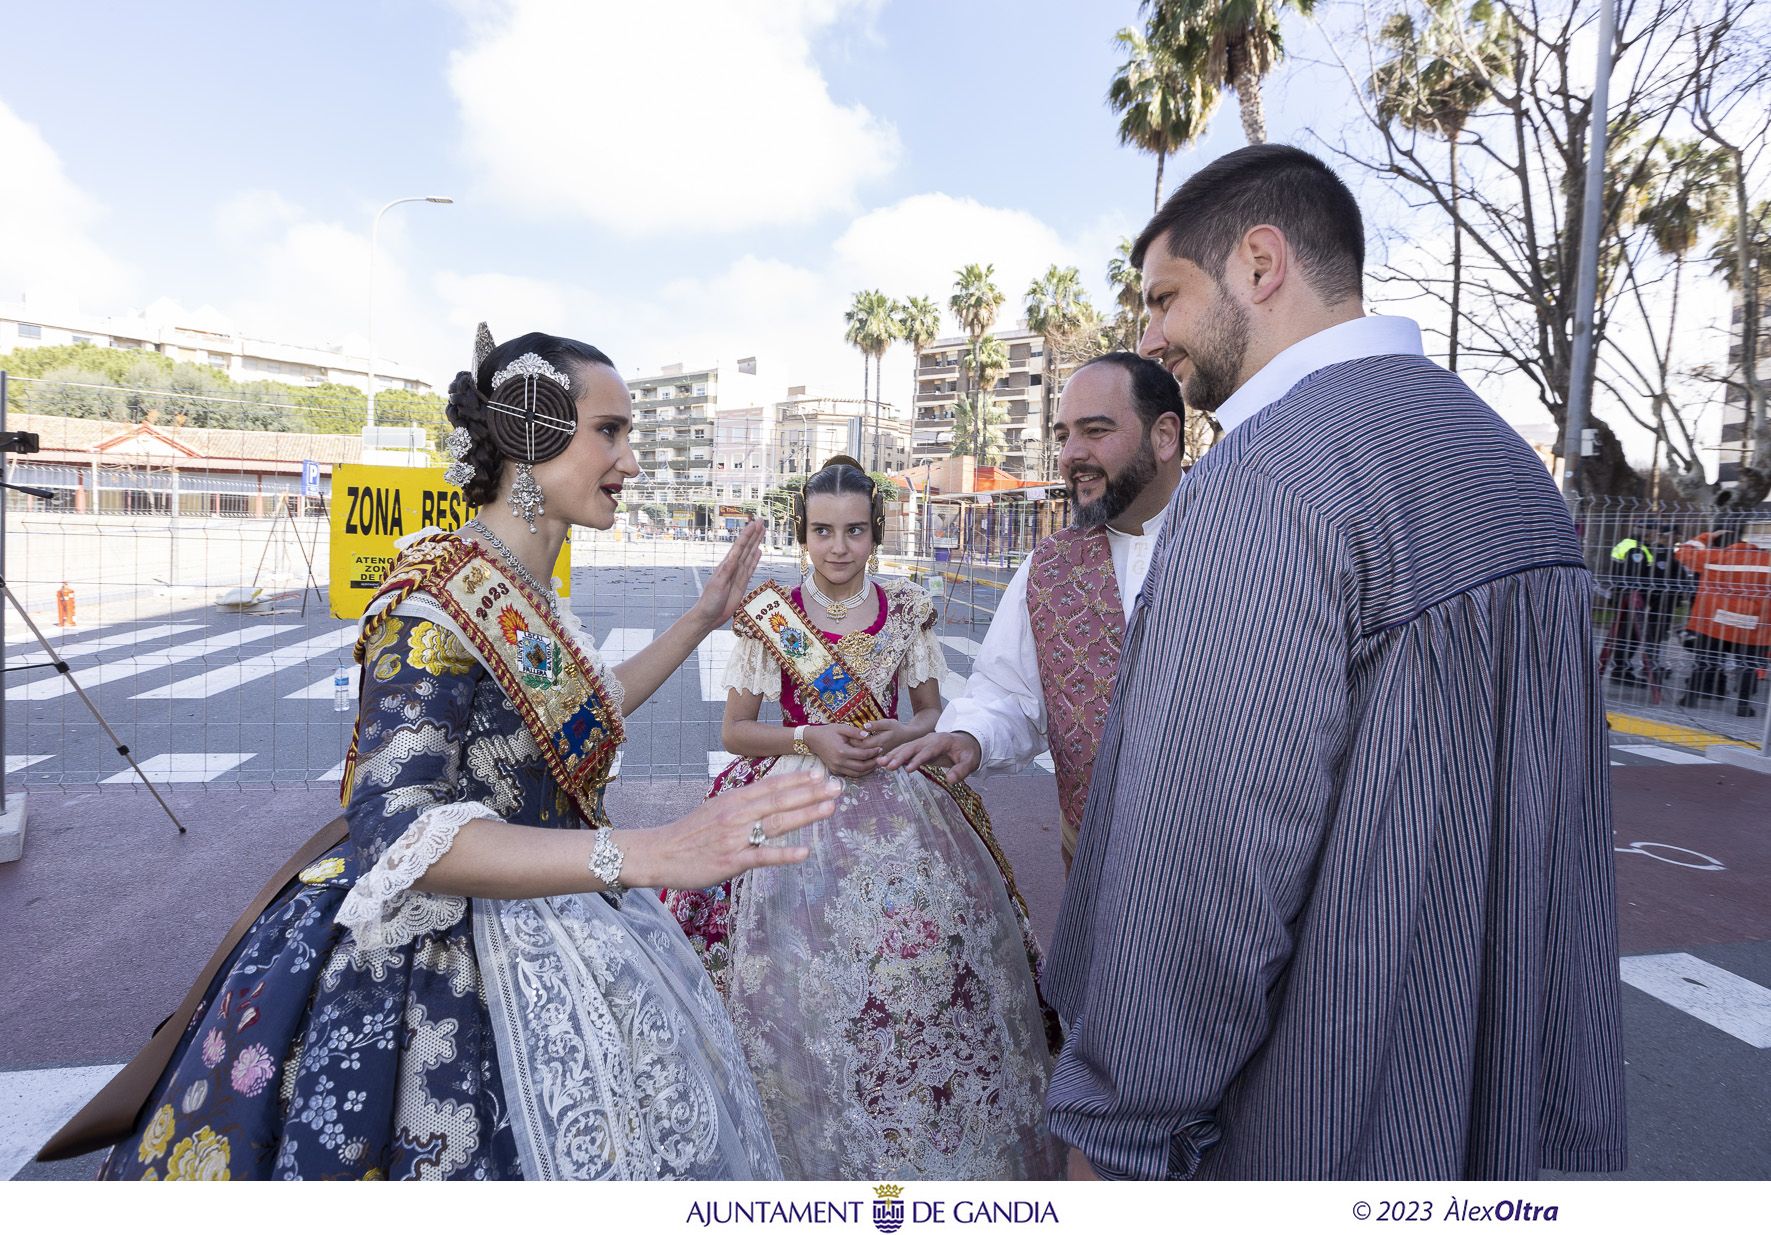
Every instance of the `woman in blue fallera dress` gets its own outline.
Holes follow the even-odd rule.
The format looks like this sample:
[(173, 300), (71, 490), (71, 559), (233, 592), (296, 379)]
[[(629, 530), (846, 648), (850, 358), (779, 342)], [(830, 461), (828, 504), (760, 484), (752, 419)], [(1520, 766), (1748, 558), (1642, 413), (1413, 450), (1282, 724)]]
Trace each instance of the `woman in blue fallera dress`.
[(605, 355), (580, 343), (533, 333), (495, 348), (483, 333), (473, 372), (459, 375), (450, 393), (452, 477), (483, 512), (458, 533), (423, 535), (406, 547), (362, 621), (360, 712), (346, 775), (348, 838), (298, 874), (256, 919), (213, 981), (129, 1135), (107, 1157), (103, 1178), (777, 1178), (780, 1169), (759, 1098), (718, 998), (677, 926), (654, 894), (621, 895), (626, 888), (708, 884), (754, 866), (803, 860), (804, 848), (765, 842), (830, 813), (834, 791), (820, 775), (724, 797), (661, 829), (613, 829), (601, 805), (622, 722), (733, 609), (759, 557), (760, 526), (742, 535), (690, 612), (647, 649), (614, 670), (546, 582), (569, 525), (611, 527), (622, 482), (635, 474), (628, 392)]

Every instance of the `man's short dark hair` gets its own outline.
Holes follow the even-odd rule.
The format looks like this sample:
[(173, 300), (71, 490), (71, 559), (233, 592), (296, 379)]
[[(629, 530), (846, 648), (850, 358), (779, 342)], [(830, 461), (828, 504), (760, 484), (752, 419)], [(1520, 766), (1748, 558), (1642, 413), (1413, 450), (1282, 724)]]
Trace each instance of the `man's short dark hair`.
[(1215, 278), (1220, 278), (1231, 252), (1251, 228), (1265, 224), (1278, 228), (1298, 255), (1309, 283), (1327, 304), (1361, 297), (1365, 244), (1359, 207), (1341, 179), (1321, 160), (1302, 150), (1282, 143), (1246, 146), (1217, 159), (1187, 179), (1171, 196), (1141, 233), (1130, 252), (1131, 264), (1141, 268), (1150, 246), (1166, 233), (1168, 254), (1191, 262)]
[(1172, 413), (1185, 424), (1186, 408), (1179, 384), (1170, 372), (1154, 360), (1126, 351), (1113, 351), (1094, 357), (1078, 367), (1072, 377), (1089, 367), (1105, 364), (1122, 369), (1129, 375), (1134, 405), (1142, 421), (1146, 433), (1164, 413)]

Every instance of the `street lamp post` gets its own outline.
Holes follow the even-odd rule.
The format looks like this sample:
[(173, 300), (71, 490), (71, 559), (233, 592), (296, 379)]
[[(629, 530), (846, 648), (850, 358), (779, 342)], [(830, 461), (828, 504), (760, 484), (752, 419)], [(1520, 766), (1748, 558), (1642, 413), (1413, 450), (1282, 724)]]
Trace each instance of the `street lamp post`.
[(1606, 154), (1608, 139), (1608, 90), (1615, 39), (1615, 0), (1601, 0), (1596, 73), (1582, 206), (1580, 245), (1577, 257), (1577, 301), (1571, 341), (1570, 379), (1564, 427), (1564, 492), (1570, 497), (1578, 497), (1583, 461), (1586, 427), (1592, 394), (1595, 304), (1598, 293), (1598, 254), (1601, 244)]
[(375, 337), (375, 277), (379, 227), (382, 217), (389, 209), (404, 203), (423, 202), (434, 204), (453, 204), (451, 196), (405, 196), (389, 201), (377, 211), (372, 226), (369, 260), (368, 299), (368, 344), (366, 429), (375, 429), (375, 371), (377, 360)]

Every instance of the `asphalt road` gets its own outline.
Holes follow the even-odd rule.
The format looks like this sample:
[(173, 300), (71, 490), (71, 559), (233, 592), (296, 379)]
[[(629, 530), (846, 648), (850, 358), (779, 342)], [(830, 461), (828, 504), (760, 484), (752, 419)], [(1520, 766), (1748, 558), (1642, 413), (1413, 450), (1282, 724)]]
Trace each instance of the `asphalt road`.
[[(292, 601), (251, 617), (200, 610), (57, 637), (107, 719), (167, 790), (192, 832), (181, 839), (139, 790), (102, 733), (47, 669), (7, 674), (8, 789), (29, 788), (31, 823), (25, 860), (0, 868), (0, 970), (8, 996), (0, 1005), (0, 1177), (84, 1177), (94, 1164), (26, 1165), (33, 1144), (127, 1057), (176, 1000), (239, 906), (300, 840), (337, 809), (332, 795), (352, 716), (334, 712), (330, 680), (349, 632), (310, 604), (306, 617)], [(1622, 738), (1613, 747), (1632, 1153), (1631, 1178), (1771, 1178), (1771, 869), (1771, 778)], [(688, 661), (634, 719), (612, 807), (623, 823), (661, 823), (694, 804), (719, 753), (719, 640)], [(612, 654), (641, 645), (689, 606), (701, 567), (631, 565), (577, 572), (573, 606)], [(1049, 936), (1061, 893), (1052, 777), (1038, 770), (984, 783), (985, 796), (1042, 933)], [(967, 671), (988, 610), (968, 624), (963, 591), (939, 628), (955, 676)]]

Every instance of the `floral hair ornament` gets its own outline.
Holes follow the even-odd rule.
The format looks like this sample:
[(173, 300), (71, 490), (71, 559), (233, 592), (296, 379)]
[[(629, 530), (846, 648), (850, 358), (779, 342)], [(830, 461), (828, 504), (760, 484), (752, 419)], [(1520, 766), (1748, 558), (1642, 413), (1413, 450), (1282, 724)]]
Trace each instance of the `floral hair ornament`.
[[(444, 438), (444, 446), (453, 461), (445, 470), (445, 482), (464, 489), (477, 476), (477, 470), (470, 460), (473, 444), (472, 434), (464, 426), (457, 426)], [(496, 345), (487, 323), (481, 320), (475, 330), (471, 374), (477, 383), (482, 367), (495, 349)]]
[(445, 447), (454, 461), (445, 469), (445, 482), (464, 489), (476, 476), (477, 470), (469, 458), (473, 443), (472, 436), (465, 427), (455, 427), (445, 438)]

